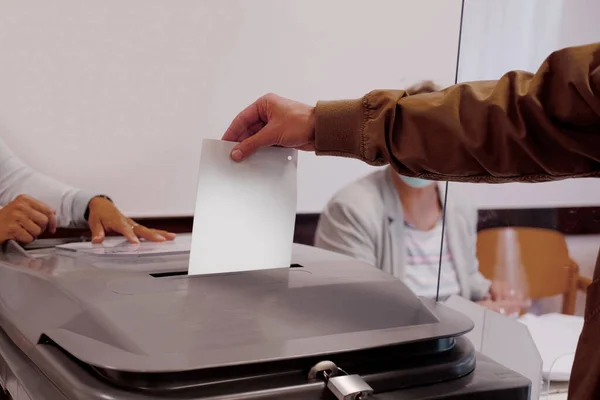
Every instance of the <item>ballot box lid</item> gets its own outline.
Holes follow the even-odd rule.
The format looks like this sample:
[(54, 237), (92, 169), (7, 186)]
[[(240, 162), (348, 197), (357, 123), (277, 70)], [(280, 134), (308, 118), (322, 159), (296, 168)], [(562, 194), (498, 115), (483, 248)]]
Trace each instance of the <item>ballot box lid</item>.
[(452, 348), (455, 339), (474, 327), (467, 317), (440, 304), (419, 299), (400, 281), (362, 262), (313, 248), (298, 245), (294, 247), (293, 264), (288, 268), (216, 275), (190, 276), (186, 275), (188, 254), (132, 259), (110, 259), (51, 251), (30, 256), (3, 253), (0, 257), (0, 319), (3, 329), (31, 359), (46, 357), (48, 348), (57, 349), (70, 358), (109, 379), (126, 376), (131, 381), (133, 375), (189, 373), (193, 371), (231, 371), (253, 365), (292, 363), (305, 365), (325, 359), (338, 358), (351, 362), (353, 357), (364, 359), (366, 351), (383, 356), (392, 352), (427, 354), (445, 352)]

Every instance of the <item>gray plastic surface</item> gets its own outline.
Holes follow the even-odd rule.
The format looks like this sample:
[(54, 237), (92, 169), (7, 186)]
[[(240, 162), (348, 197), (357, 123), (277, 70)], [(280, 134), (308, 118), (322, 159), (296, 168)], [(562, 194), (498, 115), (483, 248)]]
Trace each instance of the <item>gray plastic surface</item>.
[(19, 254), (3, 254), (0, 259), (0, 316), (4, 329), (26, 353), (45, 336), (78, 359), (93, 366), (121, 371), (168, 372), (217, 367), (327, 354), (443, 337), (458, 336), (472, 329), (472, 322), (461, 314), (440, 305), (423, 303), (401, 282), (372, 267), (347, 258), (338, 258), (309, 247), (295, 246), (293, 261), (302, 266), (295, 268), (188, 277), (184, 275), (154, 277), (150, 273), (186, 272), (188, 256), (158, 257), (150, 261), (134, 259), (129, 262), (119, 259), (106, 268), (107, 260), (70, 253), (54, 252), (42, 258), (28, 259)]
[[(296, 244), (294, 248), (293, 268), (189, 277), (185, 273), (189, 257), (178, 255), (151, 258), (109, 259), (47, 249), (29, 252), (9, 251), (0, 255), (0, 325), (6, 338), (39, 370), (57, 385), (75, 393), (77, 398), (101, 398), (120, 385), (139, 392), (162, 390), (184, 393), (186, 388), (210, 385), (219, 391), (219, 379), (230, 386), (235, 381), (252, 379), (255, 388), (264, 384), (272, 389), (277, 369), (281, 367), (277, 392), (289, 387), (315, 388), (316, 383), (307, 383), (303, 369), (313, 361), (334, 358), (343, 362), (355, 362), (354, 369), (364, 364), (364, 370), (352, 372), (377, 376), (377, 366), (368, 365), (370, 359), (383, 360), (391, 356), (403, 376), (413, 369), (414, 381), (426, 370), (431, 372), (434, 380), (455, 379), (471, 372), (475, 366), (473, 347), (454, 347), (455, 338), (472, 329), (472, 322), (461, 314), (433, 302), (422, 302), (401, 282), (368, 265), (343, 256)], [(256, 378), (261, 372), (270, 378), (267, 384)], [(395, 379), (385, 370), (386, 386)], [(150, 398), (139, 394), (122, 398)], [(438, 354), (427, 361), (424, 354)], [(403, 386), (406, 382), (398, 381), (392, 385)]]

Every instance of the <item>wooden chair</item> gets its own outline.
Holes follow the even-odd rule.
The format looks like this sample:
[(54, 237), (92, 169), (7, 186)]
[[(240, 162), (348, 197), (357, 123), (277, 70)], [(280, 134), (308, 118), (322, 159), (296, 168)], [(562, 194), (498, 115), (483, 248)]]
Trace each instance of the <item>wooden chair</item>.
[(577, 290), (585, 291), (591, 283), (591, 279), (580, 276), (578, 265), (570, 257), (564, 236), (556, 231), (546, 229), (520, 228), (497, 228), (484, 230), (479, 232), (477, 242), (477, 256), (479, 261), (481, 273), (488, 279), (493, 280), (499, 239), (506, 229), (513, 229), (518, 239), (522, 265), (528, 284), (529, 297), (533, 300), (563, 294), (562, 314), (574, 315)]

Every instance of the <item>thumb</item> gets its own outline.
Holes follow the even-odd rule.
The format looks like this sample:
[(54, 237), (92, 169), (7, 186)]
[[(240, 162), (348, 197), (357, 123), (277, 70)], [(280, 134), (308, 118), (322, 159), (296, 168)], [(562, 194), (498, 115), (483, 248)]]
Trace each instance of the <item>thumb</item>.
[(89, 222), (89, 225), (92, 237), (92, 243), (102, 243), (105, 238), (105, 232), (102, 224), (99, 218), (91, 218)]
[(234, 161), (239, 162), (253, 155), (260, 148), (272, 146), (278, 144), (279, 133), (273, 124), (268, 124), (255, 134), (242, 141), (233, 148), (231, 153), (231, 157)]

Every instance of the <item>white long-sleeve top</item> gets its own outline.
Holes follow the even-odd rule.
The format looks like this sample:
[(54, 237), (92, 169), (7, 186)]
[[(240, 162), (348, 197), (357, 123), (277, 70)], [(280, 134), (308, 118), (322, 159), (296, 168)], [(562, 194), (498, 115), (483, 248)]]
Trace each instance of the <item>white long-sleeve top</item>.
[(26, 195), (46, 203), (57, 212), (57, 226), (71, 228), (88, 226), (84, 216), (89, 202), (96, 194), (81, 190), (51, 178), (31, 168), (22, 162), (0, 138), (0, 206), (5, 206), (20, 195)]

